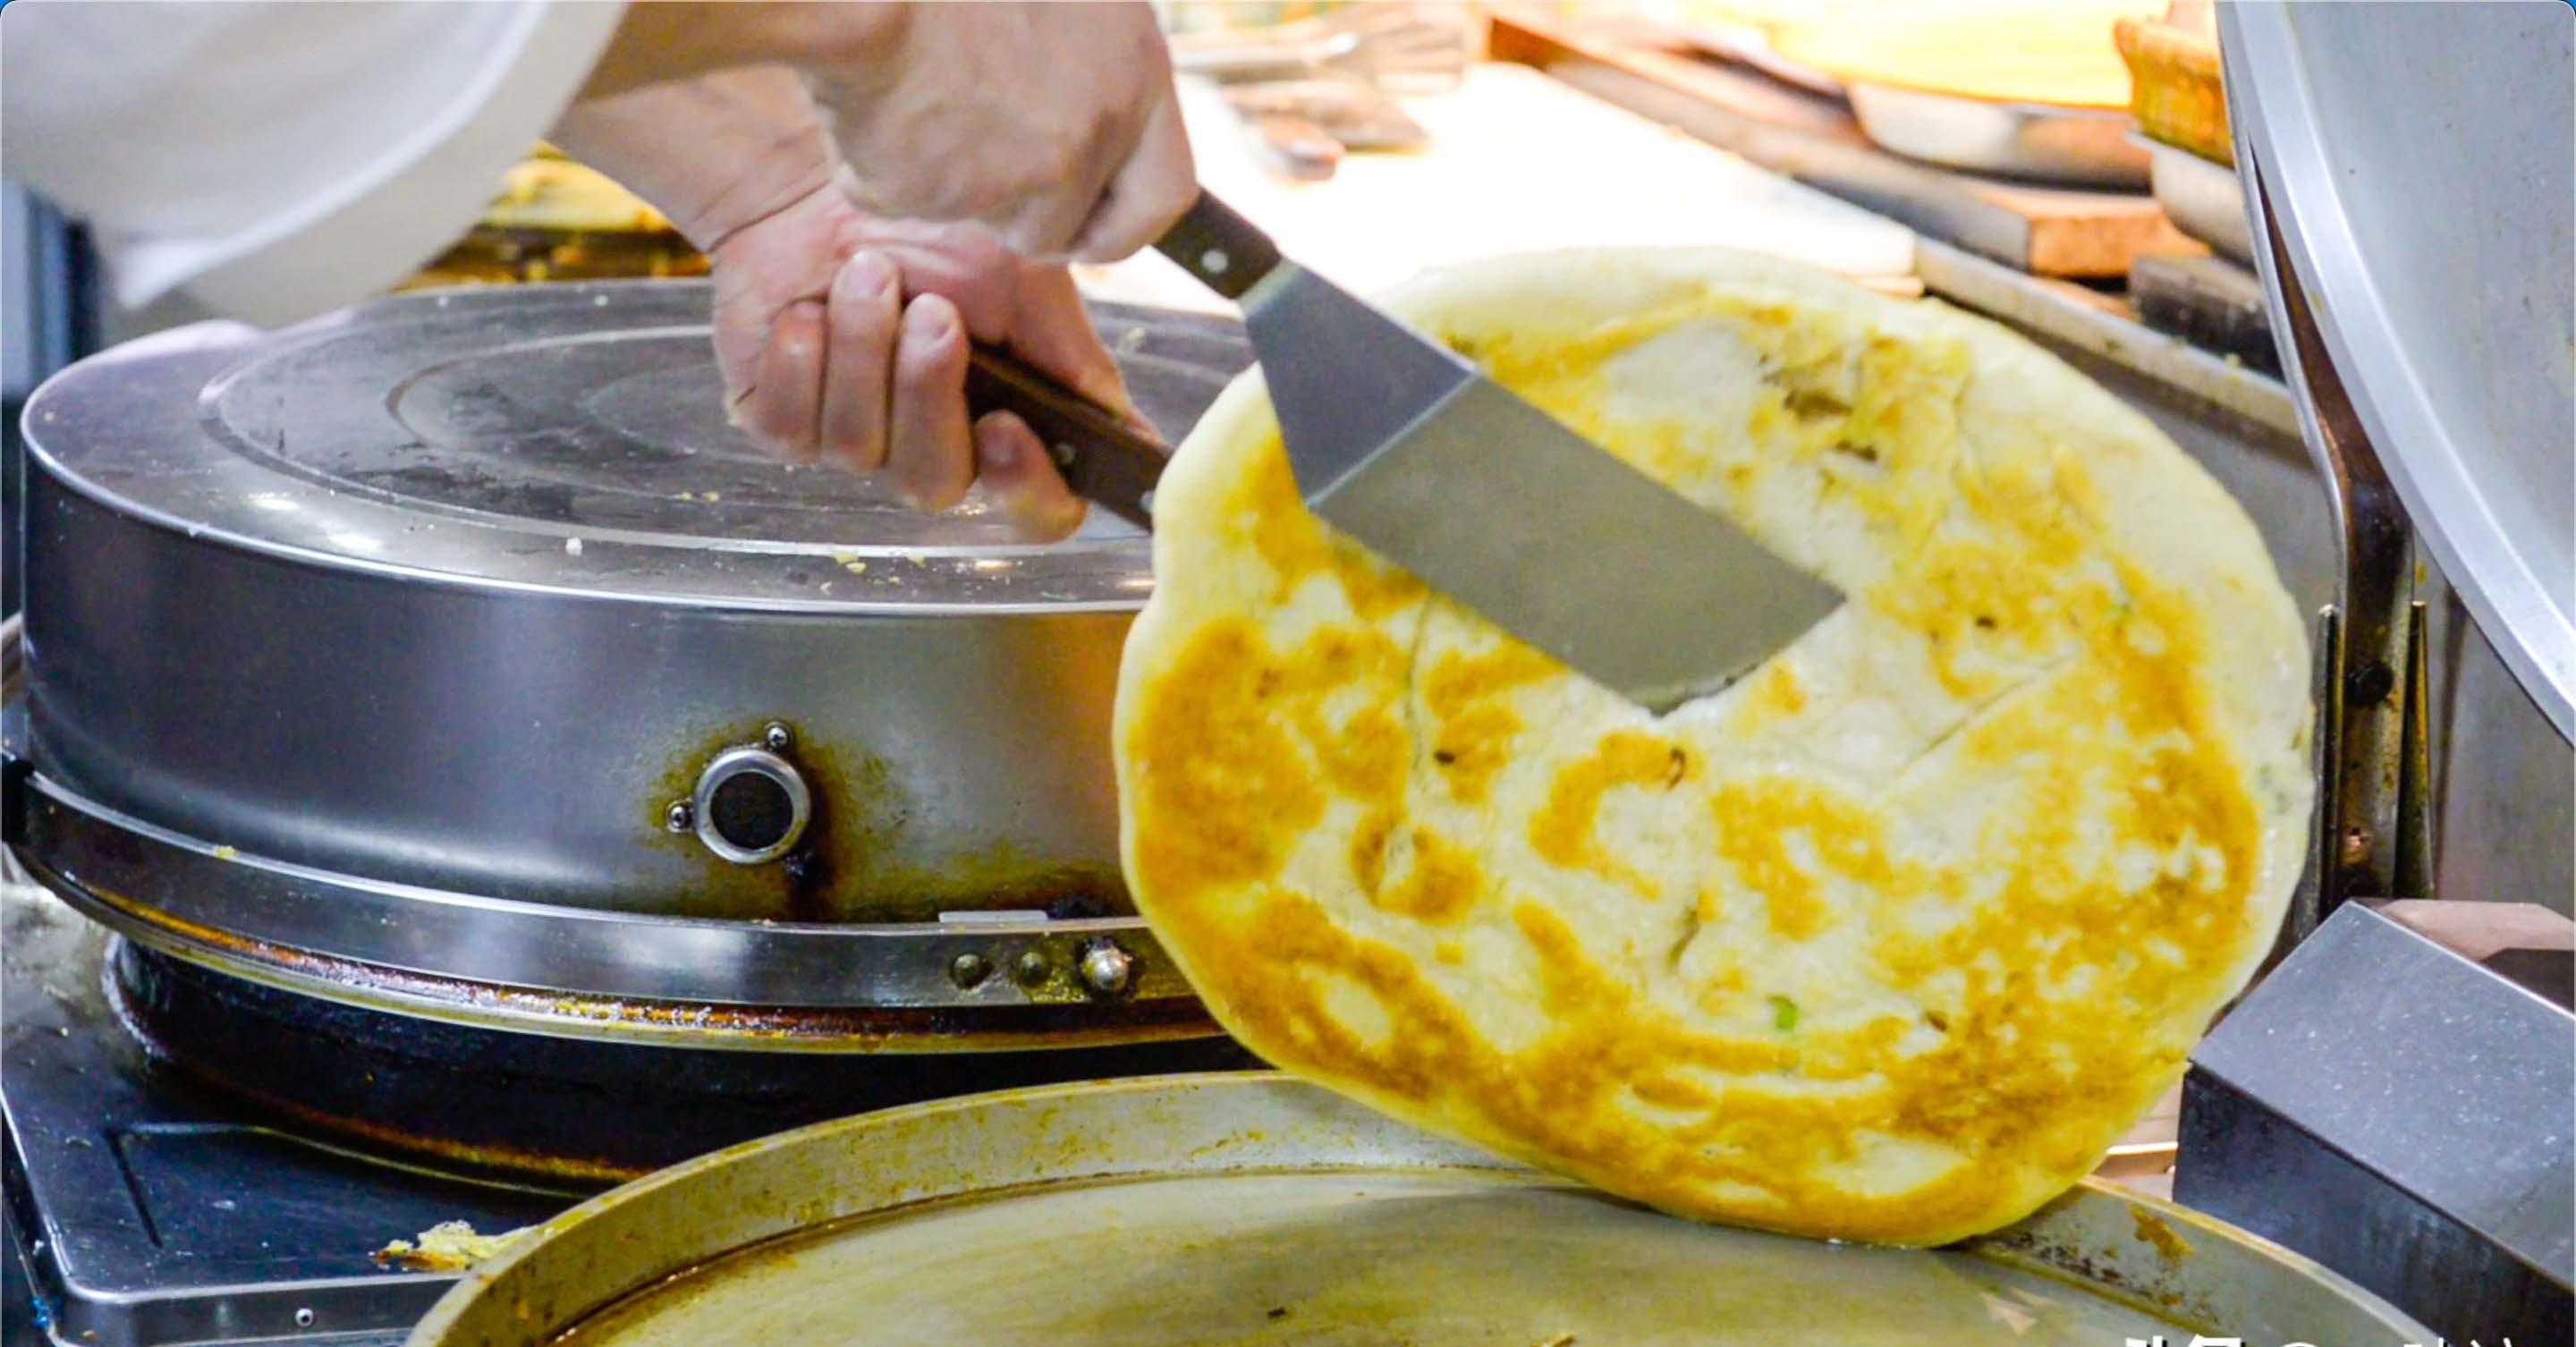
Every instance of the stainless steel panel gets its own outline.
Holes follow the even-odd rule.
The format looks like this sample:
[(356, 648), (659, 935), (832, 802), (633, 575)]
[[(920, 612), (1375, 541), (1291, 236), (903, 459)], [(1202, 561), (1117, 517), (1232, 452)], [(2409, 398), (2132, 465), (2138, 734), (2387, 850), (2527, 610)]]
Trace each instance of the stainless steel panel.
[(2562, 1287), (2576, 1281), (2576, 1032), (2567, 1013), (2359, 904), (2347, 904), (2274, 971), (2193, 1053), (2194, 1065), (2553, 1277)]
[[(208, 1100), (154, 1065), (117, 1022), (100, 977), (112, 936), (29, 886), (1, 885), (7, 996), (0, 1046), (5, 1073), (10, 1206), (26, 1248), (0, 1248), (0, 1259), (26, 1255), (32, 1290), (43, 1297), (50, 1342), (94, 1347), (322, 1340), (336, 1347), (371, 1347), (399, 1339), (455, 1280), (454, 1274), (388, 1273), (369, 1261), (369, 1251), (443, 1220), (465, 1220), (493, 1232), (544, 1219), (575, 1203), (582, 1194), (364, 1161)], [(15, 1332), (35, 1302), (16, 1299), (5, 1308)]]
[(2417, 1316), (2440, 1334), (2433, 1344), (2563, 1343), (2574, 1339), (2565, 1291), (2435, 1207), (2398, 1188), (2215, 1078), (2195, 1072), (2185, 1082), (2181, 1147), (2174, 1180), (2175, 1200), (2233, 1223), (2331, 1267)]

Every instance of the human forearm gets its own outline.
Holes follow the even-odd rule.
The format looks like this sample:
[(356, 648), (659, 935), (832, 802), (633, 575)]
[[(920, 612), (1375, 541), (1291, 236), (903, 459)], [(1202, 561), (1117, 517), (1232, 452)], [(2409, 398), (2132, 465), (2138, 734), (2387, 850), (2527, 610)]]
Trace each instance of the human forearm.
[(585, 100), (613, 98), (657, 83), (690, 80), (724, 69), (757, 64), (877, 64), (900, 37), (913, 7), (881, 0), (747, 3), (730, 0), (650, 0), (630, 5), (580, 95)]
[(685, 81), (656, 83), (604, 98), (586, 98), (569, 108), (552, 132), (554, 141), (569, 154), (613, 177), (661, 210), (696, 248), (713, 254), (731, 235), (808, 196), (831, 180), (836, 161), (830, 141), (799, 77), (782, 66), (736, 68)]
[(994, 3), (634, 4), (584, 90), (583, 114), (685, 89), (704, 90), (749, 67), (776, 66), (794, 72), (843, 164), (853, 200), (879, 216), (982, 224), (1023, 256), (1110, 260), (1141, 248), (1181, 213), (1194, 193), (1193, 170), (1164, 47), (1150, 10), (1141, 4)]

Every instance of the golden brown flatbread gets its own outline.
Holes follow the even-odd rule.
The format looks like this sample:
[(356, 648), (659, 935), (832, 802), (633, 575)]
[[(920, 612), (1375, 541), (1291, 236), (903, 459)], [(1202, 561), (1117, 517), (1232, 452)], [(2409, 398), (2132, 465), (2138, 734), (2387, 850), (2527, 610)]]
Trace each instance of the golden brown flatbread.
[(1491, 261), (1428, 277), (1390, 302), (1541, 406), (1843, 588), (1848, 604), (1735, 687), (1658, 718), (1579, 678), (1326, 530), (1299, 502), (1257, 373), (1236, 382), (1190, 435), (1158, 490), (1154, 595), (1126, 645), (1115, 728), (1127, 872), (1138, 906), (1226, 1027), (1272, 1062), (1396, 1114), (1681, 1214), (1814, 1235), (1905, 1244), (1940, 1243), (2011, 1222), (2078, 1179), (2179, 1074), (2187, 1050), (2265, 952), (2299, 868), (2310, 794), (2303, 629), (2253, 527), (2234, 501), (2143, 417), (2024, 339), (1933, 302), (1894, 302), (1809, 269), (1734, 252), (1588, 251)]

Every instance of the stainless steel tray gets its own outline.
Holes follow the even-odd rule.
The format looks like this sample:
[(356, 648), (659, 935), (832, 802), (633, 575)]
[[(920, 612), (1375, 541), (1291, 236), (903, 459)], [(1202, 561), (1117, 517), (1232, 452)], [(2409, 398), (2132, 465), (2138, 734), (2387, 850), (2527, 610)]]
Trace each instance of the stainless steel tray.
[(2204, 159), (2194, 152), (2134, 134), (2130, 140), (2149, 155), (2151, 186), (2156, 201), (2177, 228), (2229, 258), (2250, 267), (2254, 260), (2242, 185), (2234, 168)]
[(1896, 153), (1939, 165), (2056, 184), (2141, 190), (2150, 184), (2149, 156), (2128, 139), (2135, 123), (2126, 112), (1977, 99), (1854, 80), (1846, 90), (1856, 118), (1871, 142)]
[(1679, 1222), (1417, 1132), (1312, 1086), (1275, 1075), (1168, 1077), (996, 1094), (843, 1120), (716, 1153), (604, 1195), (546, 1224), (536, 1238), (466, 1277), (415, 1330), (411, 1347), (530, 1347), (543, 1343), (830, 1347), (864, 1343), (1199, 1344), (1249, 1342), (1751, 1347), (1784, 1344), (2098, 1344), (2219, 1332), (2266, 1344), (2295, 1340), (2351, 1346), (2431, 1341), (2424, 1329), (2326, 1270), (2186, 1210), (2088, 1183), (2014, 1228), (1951, 1250), (1903, 1251), (1832, 1245)]

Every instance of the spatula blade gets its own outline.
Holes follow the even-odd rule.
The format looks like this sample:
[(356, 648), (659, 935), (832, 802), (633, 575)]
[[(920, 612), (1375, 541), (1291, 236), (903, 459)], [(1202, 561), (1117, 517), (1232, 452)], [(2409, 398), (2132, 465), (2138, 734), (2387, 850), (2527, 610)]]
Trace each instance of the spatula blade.
[(1247, 322), (1302, 495), (1325, 522), (1568, 667), (1657, 712), (1724, 686), (1754, 668), (1840, 605), (1838, 591), (1778, 557), (1726, 519), (1676, 494), (1486, 378), (1471, 363), (1293, 263), (1282, 263), (1242, 298)]

